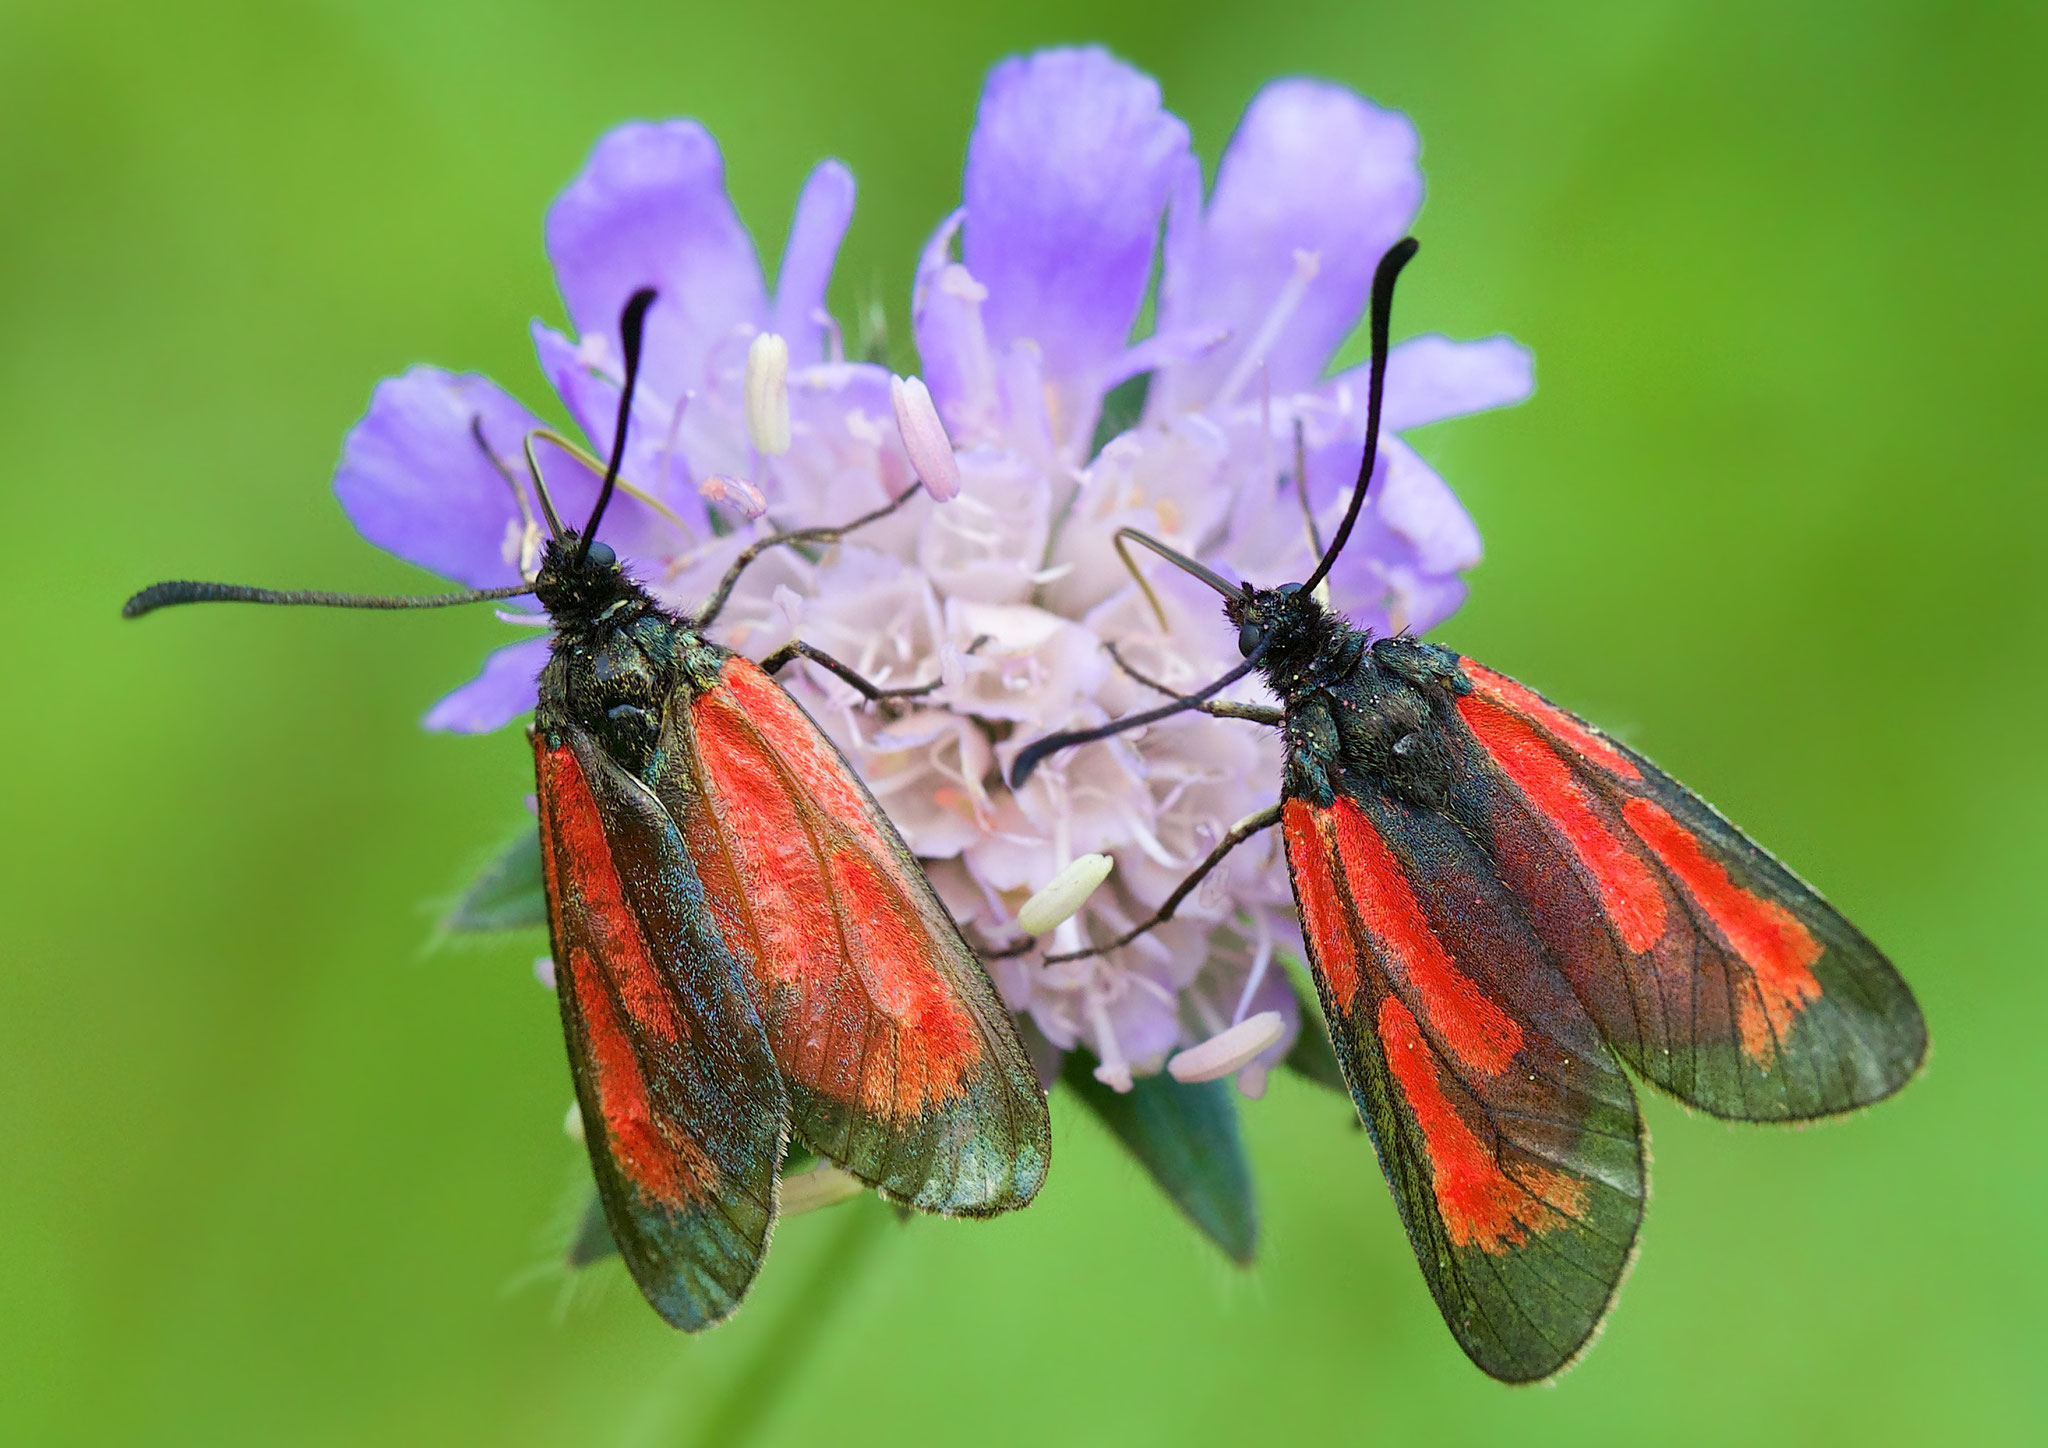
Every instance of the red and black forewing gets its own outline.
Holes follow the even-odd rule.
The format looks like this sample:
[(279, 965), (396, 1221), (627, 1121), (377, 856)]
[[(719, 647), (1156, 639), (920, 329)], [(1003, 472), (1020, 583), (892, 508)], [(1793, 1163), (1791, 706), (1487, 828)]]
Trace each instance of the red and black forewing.
[(1049, 1162), (1050, 1130), (1043, 1090), (987, 975), (894, 828), (842, 757), (789, 695), (749, 660), (731, 655), (709, 687), (696, 688), (677, 710), (683, 747), (673, 751), (659, 778), (659, 794), (679, 823), (721, 929), (751, 980), (789, 1094), (793, 1132), (803, 1143), (868, 1183), (921, 1209), (977, 1216), (1022, 1206), (1034, 1196)]
[(1336, 1053), (1374, 1142), (1426, 1279), (1453, 1334), (1480, 1368), (1505, 1381), (1539, 1380), (1566, 1365), (1595, 1332), (1628, 1266), (1646, 1191), (1641, 1129), (1630, 1084), (1477, 842), (1450, 819), (1339, 776), (1336, 797), (1323, 805), (1289, 792), (1282, 824), (1306, 941)]
[(645, 1297), (670, 1324), (692, 1331), (720, 1320), (734, 1309), (757, 1271), (773, 1223), (776, 1172), (786, 1134), (787, 1103), (764, 1029), (733, 953), (727, 948), (675, 823), (649, 788), (613, 762), (589, 736), (571, 728), (535, 734), (541, 837), (559, 1001), (586, 1141), (611, 1234)]
[(1911, 1077), (1925, 1053), (1925, 1024), (1907, 986), (1875, 946), (1806, 884), (1655, 765), (1512, 680), (1465, 659), (1461, 666), (1472, 687), (1447, 711), (1445, 740), (1454, 760), (1452, 811), (1489, 844), (1496, 868), (1603, 1033), (1630, 1066), (1680, 1099), (1716, 1115), (1743, 1120), (1800, 1120), (1853, 1109), (1892, 1094)]

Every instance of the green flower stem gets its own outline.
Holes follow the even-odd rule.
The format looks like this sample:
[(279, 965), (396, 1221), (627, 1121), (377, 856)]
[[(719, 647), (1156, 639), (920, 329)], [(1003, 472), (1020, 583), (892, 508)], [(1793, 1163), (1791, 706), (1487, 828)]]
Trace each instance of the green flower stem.
[(753, 1438), (811, 1354), (827, 1321), (894, 1220), (892, 1212), (879, 1200), (867, 1196), (844, 1207), (838, 1231), (816, 1261), (809, 1276), (722, 1399), (710, 1411), (694, 1441), (706, 1448), (739, 1448)]

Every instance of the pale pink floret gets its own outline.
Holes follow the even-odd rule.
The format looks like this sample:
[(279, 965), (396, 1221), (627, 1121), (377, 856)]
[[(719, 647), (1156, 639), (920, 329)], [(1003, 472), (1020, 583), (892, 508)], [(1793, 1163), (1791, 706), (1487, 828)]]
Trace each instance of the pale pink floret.
[[(852, 175), (828, 161), (806, 183), (772, 291), (726, 193), (718, 148), (694, 122), (628, 125), (606, 136), (549, 217), (548, 241), (570, 317), (567, 333), (535, 327), (541, 364), (596, 456), (608, 453), (621, 369), (611, 334), (620, 304), (639, 285), (660, 287), (623, 473), (636, 488), (606, 517), (605, 538), (661, 598), (693, 608), (743, 546), (775, 528), (849, 521), (923, 483), (925, 495), (823, 554), (774, 549), (747, 575), (712, 632), (755, 658), (798, 636), (886, 687), (938, 685), (906, 712), (880, 713), (832, 675), (800, 664), (783, 679), (864, 776), (972, 938), (992, 952), (1027, 940), (1017, 912), (1083, 856), (1109, 856), (1109, 877), (1026, 951), (989, 962), (1002, 996), (1060, 1050), (1086, 1049), (1113, 1088), (1169, 1066), (1185, 1080), (1230, 1073), (1252, 1095), (1299, 1031), (1299, 1006), (1280, 957), (1300, 954), (1299, 927), (1274, 833), (1243, 846), (1160, 930), (1111, 954), (1061, 962), (1042, 957), (1113, 936), (1149, 914), (1235, 823), (1274, 801), (1283, 754), (1275, 731), (1191, 714), (1051, 758), (1019, 793), (1003, 783), (1018, 748), (1049, 731), (1097, 724), (1159, 702), (1111, 662), (1104, 643), (1171, 689), (1195, 689), (1238, 660), (1213, 593), (1148, 557), (1163, 623), (1114, 552), (1116, 529), (1136, 525), (1233, 576), (1276, 585), (1312, 569), (1301, 491), (1327, 537), (1347, 497), (1365, 429), (1363, 378), (1324, 370), (1359, 321), (1373, 263), (1410, 225), (1423, 193), (1412, 125), (1334, 85), (1283, 80), (1253, 100), (1205, 198), (1199, 164), (1152, 81), (1099, 50), (1058, 50), (1003, 63), (990, 76), (969, 150), (963, 206), (937, 228), (919, 260), (911, 303), (920, 376), (847, 361), (823, 297), (853, 205)], [(420, 369), (380, 388), (336, 479), (345, 507), (372, 541), (474, 587), (516, 582), (533, 551), (535, 503), (475, 447), (472, 419), (514, 477), (533, 416), (486, 380)], [(1445, 482), (1394, 433), (1528, 395), (1529, 355), (1512, 341), (1418, 337), (1397, 345), (1389, 368), (1383, 460), (1353, 542), (1328, 579), (1334, 605), (1374, 630), (1430, 628), (1457, 607), (1480, 538)], [(545, 636), (507, 646), (428, 717), (434, 728), (495, 729), (531, 707)], [(1140, 421), (1094, 449), (1105, 396), (1139, 373), (1151, 379)], [(581, 517), (597, 480), (558, 451), (542, 462), (566, 516)], [(1157, 327), (1134, 342), (1131, 331), (1156, 279)], [(1305, 442), (1307, 479), (1293, 479), (1296, 426)]]

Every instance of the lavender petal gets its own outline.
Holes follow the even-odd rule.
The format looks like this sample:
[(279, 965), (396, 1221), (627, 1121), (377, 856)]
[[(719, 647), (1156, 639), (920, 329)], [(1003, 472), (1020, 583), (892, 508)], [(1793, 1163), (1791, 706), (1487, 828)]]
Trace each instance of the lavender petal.
[(715, 359), (744, 330), (762, 325), (768, 309), (756, 252), (725, 191), (721, 155), (711, 136), (693, 120), (620, 125), (600, 140), (583, 171), (550, 209), (546, 227), (547, 246), (569, 314), (579, 333), (612, 336), (623, 303), (636, 288), (653, 285), (661, 296), (647, 317), (644, 377), (653, 392), (669, 399), (706, 384)]
[[(1264, 364), (1274, 394), (1310, 387), (1361, 315), (1378, 258), (1406, 230), (1423, 197), (1416, 133), (1405, 115), (1376, 108), (1342, 87), (1305, 79), (1270, 84), (1253, 100), (1219, 165), (1215, 188), (1197, 236), (1171, 236), (1160, 313), (1161, 330), (1220, 323), (1234, 329), (1233, 343), (1163, 375), (1162, 405), (1182, 410), (1211, 403), (1228, 381)], [(1280, 308), (1298, 269), (1297, 253), (1312, 256), (1314, 275), (1284, 318)]]
[(507, 549), (508, 529), (516, 535), (522, 519), (515, 491), (476, 440), (480, 429), (492, 452), (519, 476), (525, 469), (518, 463), (520, 438), (538, 422), (517, 402), (486, 378), (420, 366), (377, 385), (366, 415), (348, 435), (334, 482), (337, 497), (353, 523), (368, 541), (416, 564), (475, 588), (518, 583), (517, 548)]
[(856, 191), (853, 174), (837, 160), (826, 160), (813, 170), (798, 200), (777, 278), (771, 325), (789, 344), (792, 365), (799, 367), (827, 360), (825, 329), (815, 315), (825, 308), (826, 292), (838, 250), (853, 213)]
[(550, 637), (545, 634), (496, 649), (488, 656), (478, 676), (446, 696), (427, 713), (422, 723), (427, 729), (463, 733), (484, 733), (496, 730), (535, 707), (538, 676), (549, 655)]
[(1146, 292), (1161, 216), (1175, 184), (1193, 164), (1185, 126), (1162, 108), (1156, 83), (1098, 48), (1047, 51), (1002, 62), (988, 77), (969, 150), (965, 178), (966, 224), (963, 259), (974, 278), (990, 290), (985, 309), (989, 338), (999, 350), (1023, 338), (1037, 342), (1071, 427), (1086, 413), (1090, 424), (1100, 388), (1094, 379), (1121, 354)]
[[(1466, 414), (1515, 404), (1527, 399), (1533, 391), (1533, 357), (1526, 347), (1503, 335), (1465, 343), (1435, 334), (1410, 338), (1393, 348), (1389, 357), (1382, 426), (1389, 431), (1399, 431)], [(1349, 384), (1364, 396), (1368, 369), (1361, 367), (1340, 375), (1337, 382)]]

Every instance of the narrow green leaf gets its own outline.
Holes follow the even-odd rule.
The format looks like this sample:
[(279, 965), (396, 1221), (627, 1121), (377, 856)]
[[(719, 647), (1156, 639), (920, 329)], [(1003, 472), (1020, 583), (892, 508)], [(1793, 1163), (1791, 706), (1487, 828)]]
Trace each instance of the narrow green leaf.
[(1238, 1264), (1250, 1264), (1257, 1249), (1257, 1211), (1249, 1168), (1243, 1149), (1232, 1090), (1226, 1081), (1183, 1083), (1164, 1073), (1137, 1079), (1130, 1093), (1118, 1093), (1095, 1079), (1084, 1052), (1067, 1055), (1061, 1078), (1127, 1147), (1184, 1215)]
[(1301, 1003), (1301, 1031), (1282, 1063), (1286, 1068), (1307, 1079), (1348, 1097), (1349, 1089), (1333, 1050), (1319, 1003), (1310, 997)]
[(1111, 440), (1137, 425), (1142, 415), (1148, 398), (1152, 375), (1148, 372), (1138, 374), (1119, 383), (1105, 395), (1095, 432), (1089, 448), (1089, 455), (1091, 459)]
[(498, 932), (543, 927), (547, 924), (544, 884), (538, 830), (529, 826), (475, 878), (443, 919), (443, 929), (456, 933)]

